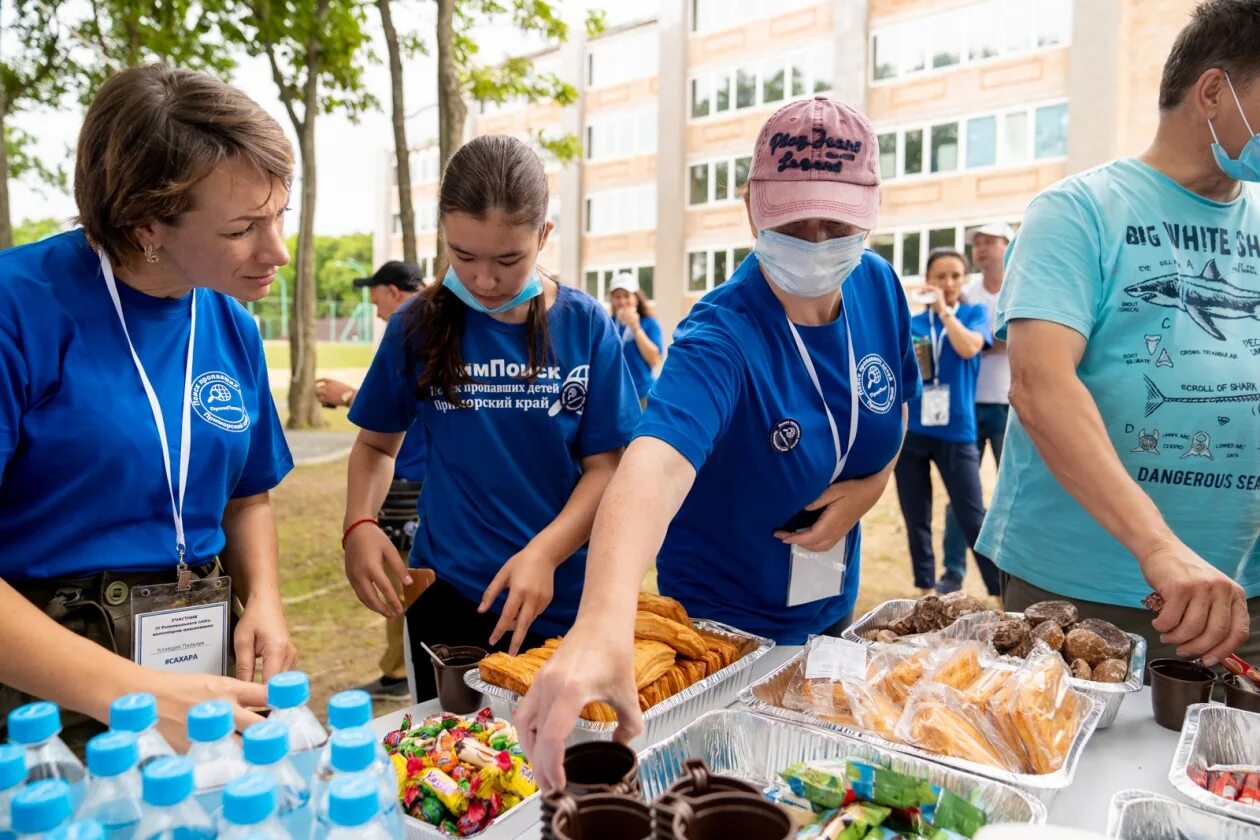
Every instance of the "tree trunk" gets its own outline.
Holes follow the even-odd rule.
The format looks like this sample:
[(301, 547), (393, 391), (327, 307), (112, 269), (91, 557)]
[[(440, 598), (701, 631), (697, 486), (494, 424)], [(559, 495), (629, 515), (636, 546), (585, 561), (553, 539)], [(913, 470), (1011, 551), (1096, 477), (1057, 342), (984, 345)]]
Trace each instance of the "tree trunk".
[(403, 242), (403, 259), (414, 263), (418, 261), (415, 218), (412, 197), (410, 155), (406, 137), (403, 74), (402, 64), (396, 29), (392, 20), (390, 5), (391, 0), (377, 0), (389, 57), (392, 100), (392, 118), (396, 156), (396, 171)]
[[(454, 57), (454, 33), (453, 29), (455, 0), (437, 0), (438, 6), (436, 33), (438, 60), (439, 166), (442, 171), (450, 158), (463, 142), (463, 132), (467, 114)], [(445, 244), (439, 224), (434, 265), (435, 277), (441, 277), (445, 270)]]
[(0, 86), (0, 249), (5, 249), (13, 246), (13, 236), (9, 195), (9, 167), (7, 157), (7, 102), (2, 84)]
[[(289, 395), (289, 428), (297, 429), (323, 426), (323, 418), (315, 395), (316, 351), (315, 321), (316, 309), (316, 278), (314, 228), (316, 204), (316, 163), (315, 122), (320, 109), (319, 94), (319, 76), (321, 69), (317, 44), (313, 41), (307, 45), (306, 58), (303, 118), (297, 127), (302, 179), (298, 247), (290, 334), (291, 360), (291, 379)], [(319, 11), (327, 8), (327, 0), (321, 0)]]

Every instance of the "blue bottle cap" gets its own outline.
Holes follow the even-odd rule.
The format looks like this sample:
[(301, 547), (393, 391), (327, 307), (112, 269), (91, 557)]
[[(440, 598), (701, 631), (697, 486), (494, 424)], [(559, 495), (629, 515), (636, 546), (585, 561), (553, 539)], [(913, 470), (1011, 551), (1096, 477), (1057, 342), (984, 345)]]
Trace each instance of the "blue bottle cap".
[(192, 795), (194, 788), (194, 774), (192, 762), (182, 756), (169, 756), (153, 760), (142, 769), (143, 800), (147, 804), (160, 807), (172, 806), (182, 802)]
[(329, 793), (329, 816), (332, 823), (338, 827), (352, 828), (360, 826), (372, 820), (379, 812), (379, 795), (376, 783), (366, 776), (335, 777), (330, 786)]
[(43, 834), (51, 831), (70, 819), (72, 811), (70, 786), (62, 779), (46, 779), (29, 784), (20, 790), (11, 801), (11, 818), (13, 831), (17, 834)]
[(139, 752), (136, 737), (133, 732), (112, 731), (95, 736), (88, 741), (86, 747), (87, 767), (92, 776), (105, 777), (116, 776), (135, 767), (139, 760)]
[(17, 744), (2, 744), (0, 748), (0, 791), (7, 790), (22, 783), (25, 779), (27, 772), (25, 760), (25, 749)]
[(111, 729), (138, 733), (146, 730), (158, 722), (157, 702), (154, 695), (146, 692), (140, 692), (122, 696), (113, 702), (110, 707), (109, 724)]
[(274, 675), (267, 683), (267, 695), (268, 705), (275, 709), (285, 709), (300, 706), (308, 702), (310, 697), (309, 679), (304, 672), (296, 671), (289, 671)]
[(278, 721), (264, 721), (248, 728), (243, 735), (243, 751), (245, 760), (250, 764), (260, 766), (271, 765), (287, 757), (290, 751), (289, 728), (285, 723)]
[(328, 702), (328, 721), (330, 728), (334, 730), (343, 729), (366, 725), (370, 723), (372, 714), (372, 704), (370, 695), (366, 691), (358, 690), (350, 690), (337, 693)]
[(229, 823), (239, 826), (255, 825), (274, 815), (277, 809), (277, 784), (269, 774), (255, 771), (247, 774), (228, 783), (223, 792), (223, 817)]
[(88, 819), (65, 823), (47, 835), (45, 840), (106, 840), (106, 834), (102, 825), (95, 820)]
[(331, 738), (331, 763), (334, 771), (347, 773), (365, 770), (372, 764), (375, 757), (376, 739), (374, 733), (365, 726), (335, 731)]
[(221, 700), (212, 700), (194, 706), (188, 713), (187, 723), (189, 740), (195, 742), (215, 742), (227, 736), (233, 731), (233, 712), (230, 704)]
[(51, 702), (41, 701), (24, 705), (10, 712), (7, 719), (9, 738), (11, 743), (27, 745), (43, 742), (59, 734), (62, 728), (59, 708)]

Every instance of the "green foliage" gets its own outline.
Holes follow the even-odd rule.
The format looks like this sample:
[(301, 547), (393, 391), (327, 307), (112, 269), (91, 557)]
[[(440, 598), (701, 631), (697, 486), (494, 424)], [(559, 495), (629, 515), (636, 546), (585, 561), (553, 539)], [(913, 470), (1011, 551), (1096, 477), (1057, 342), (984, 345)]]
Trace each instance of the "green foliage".
[(61, 220), (53, 218), (45, 218), (41, 219), (25, 219), (13, 228), (14, 245), (22, 245), (41, 240), (67, 229), (67, 225)]
[[(353, 287), (353, 280), (358, 277), (369, 276), (374, 272), (372, 240), (372, 235), (367, 233), (355, 233), (341, 236), (314, 236), (315, 249), (316, 293), (317, 301), (322, 303), (330, 298), (347, 303), (355, 303), (361, 300), (362, 290)], [(294, 282), (295, 263), (292, 261), (278, 270), (278, 275), (286, 283), (291, 295)], [(295, 234), (285, 241), (291, 255), (296, 254), (297, 238)], [(278, 293), (273, 291), (271, 298), (278, 300)]]
[(584, 22), (587, 38), (594, 38), (606, 31), (607, 27), (607, 14), (605, 10), (592, 8), (587, 10), (587, 14)]
[[(34, 135), (6, 123), (4, 130), (4, 138), (8, 169), (7, 178), (18, 179), (32, 174), (39, 182), (63, 191), (68, 187), (68, 174), (63, 163), (50, 167), (33, 154), (33, 147), (36, 139)], [(67, 149), (67, 158), (72, 157), (71, 153)]]
[(582, 153), (581, 141), (576, 135), (568, 134), (551, 137), (547, 136), (540, 130), (533, 133), (534, 140), (547, 155), (562, 163), (566, 163), (579, 159)]

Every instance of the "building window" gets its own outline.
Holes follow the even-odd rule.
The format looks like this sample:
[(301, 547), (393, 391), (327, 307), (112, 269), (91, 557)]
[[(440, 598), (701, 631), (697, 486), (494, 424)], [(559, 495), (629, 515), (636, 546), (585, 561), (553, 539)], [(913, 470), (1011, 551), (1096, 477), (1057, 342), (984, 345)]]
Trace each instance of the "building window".
[(690, 112), (693, 119), (738, 110), (770, 105), (786, 100), (790, 78), (792, 97), (806, 96), (831, 90), (834, 70), (833, 50), (830, 43), (824, 43), (761, 62), (710, 73), (693, 78), (690, 83)]
[(585, 233), (598, 235), (652, 229), (656, 222), (656, 184), (610, 190), (588, 195), (585, 204)]
[(688, 264), (687, 277), (687, 291), (693, 293), (704, 293), (725, 282), (751, 251), (749, 247), (738, 246), (689, 251), (687, 257)]
[(798, 8), (815, 5), (820, 0), (693, 0), (690, 4), (690, 23), (692, 33), (701, 34), (737, 27), (756, 20), (774, 17)]
[(929, 230), (928, 235), (928, 252), (941, 248), (957, 249), (957, 231), (953, 226), (948, 228), (938, 228)]
[(895, 258), (895, 253), (896, 235), (892, 233), (882, 233), (878, 234), (872, 234), (868, 243), (869, 248), (874, 251), (886, 260), (890, 265), (894, 264)]
[(606, 300), (612, 280), (622, 273), (630, 273), (637, 278), (641, 292), (650, 300), (654, 298), (654, 266), (637, 264), (609, 267), (588, 268), (583, 272), (584, 281), (583, 288), (591, 296), (602, 301)]
[(694, 206), (737, 199), (736, 190), (739, 185), (746, 182), (752, 157), (744, 157), (694, 164), (689, 167), (689, 189), (688, 202), (690, 206)]
[(983, 2), (927, 15), (876, 29), (871, 36), (870, 78), (876, 82), (947, 70), (961, 65), (1030, 51), (1066, 45), (1070, 42), (1073, 0), (988, 0)]
[(434, 183), (440, 180), (440, 170), (437, 150), (427, 150), (420, 152), (412, 151), (410, 159), (410, 172), (412, 185)]
[(625, 83), (632, 80), (654, 76), (659, 72), (659, 37), (656, 27), (652, 26), (589, 43), (587, 57), (587, 75), (586, 84), (588, 88), (602, 87)]
[(1066, 155), (1068, 120), (1068, 103), (1057, 102), (1040, 105), (1025, 106), (1002, 112), (977, 115), (924, 127), (908, 127), (879, 133), (881, 176), (884, 181), (927, 173), (937, 174), (990, 167), (1023, 165), (1035, 160), (1062, 158)]
[[(962, 244), (966, 242), (967, 232), (993, 219), (983, 219), (973, 223), (873, 232), (868, 241), (868, 247), (882, 257), (897, 270), (904, 283), (915, 283), (920, 281), (926, 266), (927, 258), (931, 251), (938, 248), (949, 248), (962, 251)], [(1018, 227), (1018, 221), (1007, 219), (1013, 227)]]
[(593, 120), (587, 124), (585, 156), (587, 160), (600, 160), (630, 157), (654, 153), (657, 148), (657, 113), (655, 108), (618, 113)]

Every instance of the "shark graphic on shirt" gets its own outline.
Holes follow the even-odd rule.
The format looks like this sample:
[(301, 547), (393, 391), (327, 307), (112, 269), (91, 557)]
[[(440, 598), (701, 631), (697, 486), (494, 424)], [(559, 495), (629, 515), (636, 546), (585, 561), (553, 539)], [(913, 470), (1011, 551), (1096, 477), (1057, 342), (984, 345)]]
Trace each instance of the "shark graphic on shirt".
[(1214, 260), (1209, 260), (1199, 275), (1192, 275), (1176, 272), (1140, 281), (1125, 288), (1126, 294), (1163, 307), (1181, 309), (1208, 334), (1219, 340), (1227, 339), (1216, 323), (1216, 319), (1237, 319), (1248, 318), (1260, 320), (1260, 292), (1247, 290), (1230, 284), (1221, 275)]

